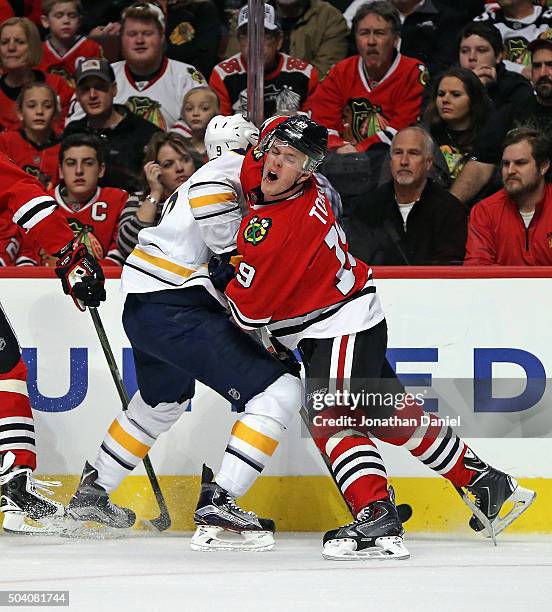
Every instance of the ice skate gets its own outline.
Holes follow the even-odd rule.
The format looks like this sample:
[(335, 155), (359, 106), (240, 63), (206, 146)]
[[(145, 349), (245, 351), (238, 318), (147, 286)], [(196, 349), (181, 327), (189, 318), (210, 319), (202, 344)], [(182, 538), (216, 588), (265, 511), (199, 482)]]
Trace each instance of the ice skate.
[(87, 522), (95, 522), (110, 527), (119, 529), (132, 527), (136, 520), (136, 514), (131, 510), (112, 503), (106, 490), (97, 483), (98, 471), (86, 462), (79, 485), (67, 508), (68, 515), (76, 521)]
[(402, 536), (404, 531), (395, 506), (392, 491), (390, 491), (390, 499), (376, 501), (365, 507), (358, 515), (355, 521), (337, 529), (329, 531), (324, 535), (322, 555), (326, 560), (362, 560), (371, 559), (380, 560), (409, 558), (410, 554), (404, 544)]
[(194, 518), (197, 528), (191, 541), (191, 549), (196, 551), (227, 550), (260, 551), (271, 550), (274, 546), (273, 534), (275, 530), (275, 526), (272, 520), (257, 517), (255, 513), (242, 510), (228, 492), (213, 481), (213, 472), (204, 464), (203, 469), (200, 497), (194, 514)]
[[(481, 473), (477, 474), (471, 483), (465, 487), (474, 498), (473, 502), (462, 489), (459, 490), (464, 500), (474, 513), (469, 522), (470, 527), (476, 531), (486, 531), (488, 536), (493, 539), (522, 514), (529, 507), (536, 497), (535, 492), (518, 485), (517, 481), (509, 475), (489, 466), (485, 466)], [(503, 516), (499, 514), (504, 504), (512, 503), (513, 507)]]
[(47, 535), (60, 533), (63, 529), (63, 519), (66, 515), (65, 507), (61, 503), (47, 497), (43, 493), (49, 496), (53, 494), (51, 488), (59, 486), (61, 483), (53, 481), (44, 481), (33, 479), (31, 468), (14, 465), (15, 456), (12, 452), (8, 452), (0, 458), (0, 482), (1, 488), (0, 511), (4, 513), (3, 528), (5, 532), (16, 534), (38, 534)]

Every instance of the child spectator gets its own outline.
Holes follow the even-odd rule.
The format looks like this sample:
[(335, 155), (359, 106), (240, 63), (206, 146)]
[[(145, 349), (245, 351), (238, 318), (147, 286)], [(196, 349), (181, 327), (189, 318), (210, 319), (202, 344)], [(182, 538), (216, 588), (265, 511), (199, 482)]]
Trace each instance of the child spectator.
[(58, 166), (59, 140), (54, 131), (53, 126), (59, 112), (58, 99), (55, 91), (45, 83), (29, 83), (23, 87), (16, 101), (18, 117), (21, 121), (21, 128), (0, 133), (0, 150), (10, 157), (21, 168), (38, 179), (46, 189), (51, 190), (57, 184), (58, 174)]
[(144, 159), (143, 180), (145, 197), (141, 196), (134, 196), (129, 199), (121, 216), (118, 241), (118, 249), (124, 260), (136, 246), (138, 233), (141, 229), (155, 225), (159, 222), (165, 200), (182, 184), (188, 179), (202, 163), (183, 137), (178, 134), (171, 132), (165, 133), (161, 132), (154, 135), (148, 145)]
[(216, 93), (209, 87), (199, 87), (191, 90), (185, 95), (180, 118), (171, 130), (188, 139), (192, 149), (196, 152), (204, 164), (208, 161), (204, 140), (206, 128), (209, 122), (215, 115), (219, 114), (219, 102)]
[[(59, 155), (59, 171), (62, 182), (55, 189), (53, 195), (60, 208), (65, 214), (77, 241), (83, 243), (102, 265), (122, 265), (122, 259), (116, 245), (120, 214), (129, 198), (127, 192), (120, 189), (98, 186), (98, 182), (105, 172), (105, 162), (103, 148), (100, 140), (96, 136), (85, 134), (75, 134), (64, 139), (61, 144)], [(51, 265), (55, 263), (35, 243), (25, 244), (22, 250), (28, 261), (34, 260), (35, 265)]]
[(443, 156), (447, 167), (450, 181), (454, 181), (468, 160), (472, 152), (475, 141), (479, 131), (489, 118), (491, 105), (485, 90), (478, 77), (470, 70), (462, 68), (452, 68), (445, 72), (435, 82), (431, 91), (429, 104), (424, 115), (424, 121)]
[(44, 72), (57, 74), (63, 77), (72, 85), (77, 63), (88, 57), (102, 56), (102, 49), (98, 43), (79, 34), (81, 23), (82, 8), (80, 0), (42, 0), (41, 25), (50, 32), (43, 43), (43, 55), (39, 68)]
[(20, 127), (20, 120), (17, 115), (16, 100), (24, 85), (31, 82), (46, 82), (56, 92), (60, 100), (61, 112), (55, 127), (61, 129), (73, 92), (72, 87), (59, 75), (44, 72), (35, 67), (40, 63), (42, 52), (42, 45), (37, 27), (31, 21), (26, 18), (13, 17), (0, 24), (0, 67), (3, 73), (0, 79), (0, 128), (7, 129), (16, 129)]

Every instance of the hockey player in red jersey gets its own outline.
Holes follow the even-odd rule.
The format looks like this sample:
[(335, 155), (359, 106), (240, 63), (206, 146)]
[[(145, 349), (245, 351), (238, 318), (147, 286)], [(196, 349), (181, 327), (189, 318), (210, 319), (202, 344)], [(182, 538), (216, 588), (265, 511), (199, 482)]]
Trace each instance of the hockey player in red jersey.
[[(40, 532), (45, 530), (44, 526), (31, 526), (26, 523), (25, 518), (37, 520), (65, 515), (64, 505), (42, 495), (36, 488), (47, 489), (48, 483), (33, 480), (32, 472), (36, 467), (35, 439), (33, 420), (26, 383), (27, 369), (21, 358), (19, 343), (4, 312), (0, 307), (0, 335), (3, 339), (0, 354), (0, 485), (2, 490), (0, 500), (0, 511), (4, 513), (3, 530), (19, 533)], [(35, 239), (49, 252), (58, 256), (56, 271), (62, 282), (64, 292), (71, 295), (77, 306), (83, 310), (88, 306), (96, 306), (105, 299), (104, 280), (102, 270), (83, 245), (73, 243), (73, 234), (53, 199), (45, 193), (39, 182), (19, 168), (6, 157), (0, 153), (0, 175), (2, 179), (2, 189), (0, 193), (0, 212), (9, 211), (13, 222)]]
[[(405, 397), (405, 391), (386, 359), (387, 334), (386, 323), (369, 267), (349, 254), (346, 238), (312, 173), (325, 156), (328, 130), (304, 117), (290, 117), (270, 132), (256, 149), (250, 150), (242, 167), (242, 182), (252, 211), (243, 219), (238, 236), (238, 250), (243, 257), (226, 291), (234, 319), (242, 328), (249, 330), (267, 327), (270, 333), (288, 348), (299, 348), (306, 368), (308, 405), (313, 416), (314, 408), (325, 409), (313, 420), (316, 443), (329, 458), (334, 476), (357, 519), (351, 524), (325, 534), (323, 556), (332, 559), (372, 557), (403, 558), (409, 556), (402, 541), (402, 527), (393, 502), (388, 493), (385, 468), (372, 437), (407, 448), (413, 456), (473, 496), (488, 529), (499, 533), (530, 505), (535, 493), (519, 486), (514, 479), (482, 462), (436, 415), (430, 415), (428, 425), (421, 425), (422, 408), (414, 401), (406, 402), (400, 413), (398, 402), (364, 404), (361, 409), (372, 418), (403, 417), (419, 425), (370, 429), (356, 425), (346, 428), (332, 425), (331, 417), (350, 416), (350, 405), (332, 406), (327, 396), (335, 398), (348, 392), (375, 398), (390, 394), (391, 398)], [(498, 513), (506, 500), (516, 504), (507, 517), (499, 518)], [(478, 532), (485, 526), (474, 516), (469, 523)]]

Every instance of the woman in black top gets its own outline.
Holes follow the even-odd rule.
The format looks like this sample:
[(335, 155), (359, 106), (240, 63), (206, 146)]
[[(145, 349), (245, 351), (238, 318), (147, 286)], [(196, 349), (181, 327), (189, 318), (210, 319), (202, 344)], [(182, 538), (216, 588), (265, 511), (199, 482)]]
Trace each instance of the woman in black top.
[(428, 105), (424, 114), (424, 123), (436, 143), (436, 153), (442, 153), (441, 165), (445, 170), (445, 174), (450, 182), (456, 178), (470, 157), (478, 133), (489, 117), (491, 105), (485, 89), (475, 74), (469, 70), (461, 68), (451, 68), (441, 75), (433, 84)]

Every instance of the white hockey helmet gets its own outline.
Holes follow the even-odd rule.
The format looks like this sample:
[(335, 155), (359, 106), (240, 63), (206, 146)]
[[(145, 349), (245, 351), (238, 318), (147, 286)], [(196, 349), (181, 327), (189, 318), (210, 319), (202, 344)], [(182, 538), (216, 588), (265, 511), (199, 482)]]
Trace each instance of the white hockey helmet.
[(255, 125), (240, 114), (236, 114), (232, 116), (218, 115), (212, 118), (207, 126), (204, 139), (209, 160), (219, 157), (223, 153), (230, 150), (245, 149), (249, 145), (256, 145), (259, 137), (259, 131)]

